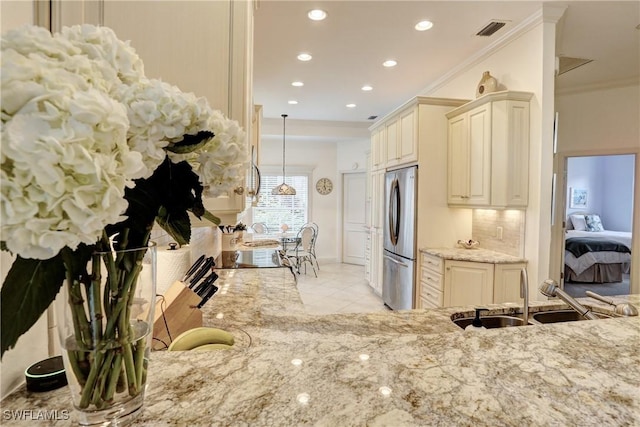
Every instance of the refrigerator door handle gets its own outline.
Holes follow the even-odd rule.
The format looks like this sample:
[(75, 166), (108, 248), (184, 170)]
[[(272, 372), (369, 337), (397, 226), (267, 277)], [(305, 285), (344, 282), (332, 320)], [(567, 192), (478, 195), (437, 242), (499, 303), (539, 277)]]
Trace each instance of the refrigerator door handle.
[(389, 260), (396, 264), (397, 264), (401, 266), (408, 267), (408, 264), (402, 262), (392, 258), (386, 255), (384, 255), (384, 258)]
[(400, 211), (400, 200), (399, 183), (397, 178), (394, 178), (391, 184), (390, 198), (389, 203), (389, 234), (392, 245), (397, 245), (399, 230), (399, 224), (398, 220)]

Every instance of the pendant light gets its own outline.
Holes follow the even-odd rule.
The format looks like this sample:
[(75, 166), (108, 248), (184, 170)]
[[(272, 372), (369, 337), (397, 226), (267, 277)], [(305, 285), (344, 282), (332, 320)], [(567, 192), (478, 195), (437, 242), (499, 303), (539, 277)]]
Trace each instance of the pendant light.
[(287, 114), (282, 114), (281, 116), (283, 119), (283, 156), (282, 167), (283, 183), (277, 186), (272, 190), (271, 195), (296, 195), (296, 190), (292, 187), (288, 185), (284, 182), (285, 180), (285, 123)]

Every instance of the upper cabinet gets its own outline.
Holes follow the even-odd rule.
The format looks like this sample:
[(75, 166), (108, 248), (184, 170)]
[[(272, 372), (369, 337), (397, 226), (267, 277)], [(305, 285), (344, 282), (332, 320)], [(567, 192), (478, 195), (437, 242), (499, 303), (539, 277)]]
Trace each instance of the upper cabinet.
[(417, 114), (417, 105), (402, 111), (398, 116), (387, 123), (386, 128), (386, 140), (387, 144), (386, 149), (386, 166), (391, 167), (416, 162), (418, 158), (417, 122), (415, 118)]
[(504, 91), (488, 94), (457, 108), (446, 115), (448, 119), (448, 181), (447, 186), (448, 202), (449, 206), (472, 207), (515, 208), (526, 208), (528, 201), (529, 151), (529, 102), (533, 94), (526, 92)]
[(465, 102), (459, 100), (439, 98), (415, 97), (392, 114), (378, 122), (372, 130), (371, 139), (371, 151), (372, 155), (371, 170), (375, 170), (416, 164), (419, 160), (420, 140), (426, 137), (419, 134), (420, 120), (420, 105), (446, 106), (453, 107), (459, 106)]

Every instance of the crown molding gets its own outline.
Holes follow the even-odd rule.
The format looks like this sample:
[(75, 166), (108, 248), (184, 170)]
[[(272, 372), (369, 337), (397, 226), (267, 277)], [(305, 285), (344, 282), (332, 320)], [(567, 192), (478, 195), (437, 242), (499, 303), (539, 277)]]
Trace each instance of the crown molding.
[(513, 28), (488, 46), (471, 56), (447, 73), (425, 88), (419, 93), (422, 95), (427, 95), (442, 87), (458, 76), (468, 71), (474, 66), (532, 29), (543, 22), (543, 9), (541, 8)]

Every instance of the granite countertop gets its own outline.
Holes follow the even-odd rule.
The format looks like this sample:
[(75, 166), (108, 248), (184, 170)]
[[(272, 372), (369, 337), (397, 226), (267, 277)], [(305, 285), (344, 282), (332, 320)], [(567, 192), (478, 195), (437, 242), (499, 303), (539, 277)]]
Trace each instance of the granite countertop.
[(421, 248), (420, 251), (426, 253), (446, 259), (464, 261), (478, 262), (499, 264), (518, 263), (527, 263), (526, 259), (482, 248), (469, 249), (459, 248)]
[[(233, 350), (212, 352), (152, 352), (145, 409), (134, 425), (221, 425), (281, 426), (296, 425), (349, 426), (486, 425), (640, 425), (640, 322), (638, 318), (620, 318), (464, 332), (450, 321), (453, 313), (472, 313), (473, 306), (366, 314), (306, 315), (289, 269), (220, 270), (220, 292), (203, 308), (205, 324), (232, 331), (238, 341)], [(71, 407), (66, 388), (46, 393), (28, 393), (23, 387), (2, 401), (3, 410), (45, 409), (60, 410)], [(561, 301), (532, 302), (532, 311), (561, 307)], [(492, 313), (518, 311), (516, 304), (488, 305)], [(586, 299), (594, 311), (611, 312), (609, 305)], [(616, 302), (640, 303), (640, 296), (616, 297)], [(42, 421), (42, 425), (71, 425), (71, 421)], [(28, 425), (20, 421), (3, 421), (3, 425)]]

